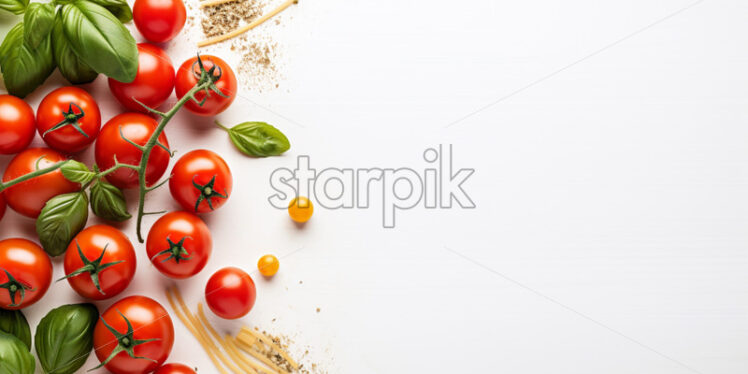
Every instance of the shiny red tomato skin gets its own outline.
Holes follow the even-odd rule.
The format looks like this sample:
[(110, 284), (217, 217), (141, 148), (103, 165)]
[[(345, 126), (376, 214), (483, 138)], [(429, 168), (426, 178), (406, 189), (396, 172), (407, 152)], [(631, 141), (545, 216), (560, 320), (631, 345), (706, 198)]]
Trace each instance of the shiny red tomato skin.
[(141, 43), (137, 45), (139, 54), (137, 74), (133, 82), (125, 83), (109, 78), (108, 82), (110, 90), (117, 100), (126, 108), (131, 111), (146, 113), (148, 112), (143, 106), (137, 103), (135, 99), (148, 106), (155, 109), (162, 105), (169, 97), (174, 89), (175, 71), (169, 57), (160, 47), (147, 43)]
[[(172, 169), (169, 185), (172, 197), (179, 203), (184, 210), (195, 213), (207, 213), (219, 208), (228, 200), (232, 191), (233, 179), (231, 172), (226, 162), (217, 154), (208, 150), (194, 150), (183, 155), (176, 163)], [(202, 187), (209, 183), (215, 177), (212, 189), (226, 197), (214, 196), (210, 198), (211, 204), (204, 198), (200, 203), (196, 211), (195, 206), (199, 197), (203, 193), (193, 185), (193, 181)]]
[[(202, 106), (191, 100), (184, 105), (188, 110), (196, 114), (204, 116), (213, 116), (222, 112), (228, 108), (235, 98), (238, 92), (238, 86), (235, 74), (229, 65), (223, 60), (217, 57), (209, 55), (201, 55), (200, 57), (206, 70), (209, 70), (215, 63), (221, 70), (221, 78), (215, 82), (216, 87), (227, 97), (223, 97), (211, 91), (210, 95)], [(177, 72), (175, 87), (177, 97), (181, 99), (185, 94), (197, 84), (199, 76), (199, 68), (197, 62), (197, 57), (193, 57), (182, 64)], [(198, 102), (203, 100), (206, 96), (205, 91), (201, 91), (195, 94), (195, 97)]]
[[(93, 97), (84, 90), (73, 86), (59, 88), (49, 93), (41, 102), (37, 110), (36, 120), (38, 133), (49, 147), (64, 153), (71, 154), (82, 151), (91, 145), (98, 135), (101, 125), (101, 116), (99, 107)], [(68, 125), (44, 135), (44, 133), (65, 119), (63, 111), (67, 112), (72, 106), (73, 113), (80, 114), (83, 110), (83, 116), (77, 122), (80, 127), (89, 137), (84, 136), (72, 126)]]
[(235, 319), (240, 318), (248, 314), (254, 305), (256, 298), (256, 288), (252, 279), (247, 273), (240, 269), (233, 267), (227, 267), (219, 270), (211, 276), (206, 285), (205, 293), (207, 305), (218, 316), (225, 319)]
[(153, 374), (197, 374), (193, 369), (183, 364), (175, 363), (169, 363), (157, 369)]
[(33, 110), (24, 100), (11, 95), (0, 95), (0, 154), (14, 154), (26, 149), (33, 139), (35, 130), (35, 118)]
[[(12, 304), (9, 291), (5, 289), (0, 289), (0, 308), (11, 310), (18, 310), (29, 306), (35, 303), (44, 296), (52, 281), (52, 264), (48, 256), (38, 244), (25, 239), (5, 239), (0, 242), (0, 262), (2, 269), (6, 270), (19, 282), (32, 288), (25, 291), (24, 299), (20, 302), (20, 294), (16, 293), (16, 302), (19, 306), (9, 306)], [(0, 271), (0, 284), (8, 282), (8, 278), (4, 271)]]
[(0, 193), (0, 220), (3, 218), (5, 213), (7, 204), (2, 193)]
[(65, 274), (69, 274), (85, 265), (79, 255), (77, 245), (79, 245), (85, 257), (90, 261), (98, 259), (105, 247), (106, 249), (101, 264), (123, 261), (105, 269), (98, 274), (99, 282), (104, 295), (96, 288), (92, 281), (89, 273), (85, 273), (66, 279), (72, 288), (83, 297), (95, 300), (104, 300), (115, 296), (125, 290), (135, 275), (136, 269), (136, 255), (132, 243), (119, 229), (106, 225), (93, 225), (79, 232), (67, 248), (64, 259), (64, 266)]
[[(156, 268), (163, 274), (171, 278), (180, 279), (188, 278), (200, 272), (205, 266), (210, 257), (212, 250), (212, 236), (206, 224), (198, 216), (186, 212), (178, 211), (168, 213), (157, 220), (150, 229), (146, 243), (146, 249), (148, 257)], [(189, 260), (180, 260), (178, 264), (174, 258), (164, 261), (169, 258), (169, 254), (156, 255), (170, 247), (167, 238), (173, 243), (178, 243), (184, 238), (183, 248), (188, 252)]]
[(126, 352), (121, 352), (105, 365), (106, 369), (115, 374), (150, 373), (160, 366), (168, 357), (174, 344), (174, 328), (171, 318), (165, 308), (155, 300), (144, 296), (128, 296), (111, 305), (101, 316), (94, 329), (94, 349), (98, 359), (102, 362), (107, 359), (118, 343), (115, 337), (102, 322), (102, 318), (112, 327), (120, 333), (126, 333), (128, 328), (126, 322), (119, 313), (123, 315), (131, 322), (134, 332), (133, 336), (136, 340), (159, 339), (150, 342), (135, 346), (134, 350), (135, 356), (146, 357), (156, 361), (130, 358)]
[[(124, 136), (131, 141), (139, 145), (145, 145), (155, 130), (158, 124), (155, 119), (140, 113), (123, 113), (112, 118), (103, 127), (95, 146), (95, 155), (96, 163), (101, 170), (105, 170), (115, 165), (114, 155), (120, 163), (139, 165), (143, 152), (123, 139), (120, 133), (120, 127)], [(155, 146), (152, 151), (146, 169), (146, 184), (150, 186), (159, 180), (167, 169), (170, 157), (169, 153), (159, 146)], [(139, 183), (139, 177), (137, 171), (127, 168), (121, 168), (105, 177), (113, 185), (123, 189), (137, 187)], [(164, 132), (157, 139), (168, 148), (169, 144)]]
[(156, 43), (163, 43), (171, 40), (178, 35), (185, 25), (186, 19), (186, 9), (182, 0), (136, 0), (133, 6), (133, 20), (138, 30), (148, 41)]
[[(67, 180), (58, 169), (51, 172), (12, 186), (3, 191), (4, 198), (12, 209), (21, 214), (31, 218), (37, 217), (48, 200), (60, 194), (74, 192), (80, 190), (80, 185)], [(27, 174), (36, 170), (37, 162), (40, 169), (45, 168), (66, 160), (65, 156), (53, 150), (46, 148), (29, 148), (15, 156), (8, 165), (3, 176), (3, 183)]]

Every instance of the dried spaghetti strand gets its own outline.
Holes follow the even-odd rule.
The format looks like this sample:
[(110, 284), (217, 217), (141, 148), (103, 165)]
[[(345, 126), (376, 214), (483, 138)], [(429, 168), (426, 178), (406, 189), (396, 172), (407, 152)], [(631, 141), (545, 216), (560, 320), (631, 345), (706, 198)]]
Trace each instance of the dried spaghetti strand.
[(268, 358), (260, 351), (256, 347), (251, 341), (249, 341), (245, 335), (241, 335), (236, 338), (234, 342), (236, 346), (253, 357), (269, 367), (274, 370), (282, 374), (288, 374), (288, 372), (273, 362)]
[(299, 0), (286, 0), (283, 4), (266, 14), (260, 17), (249, 24), (246, 25), (228, 33), (198, 42), (197, 47), (203, 47), (221, 42), (230, 39), (246, 32), (262, 24), (266, 21), (289, 7), (294, 4), (297, 4)]
[(217, 359), (214, 351), (212, 346), (207, 343), (204, 338), (195, 328), (192, 324), (183, 314), (180, 310), (175, 303), (171, 294), (170, 289), (166, 289), (166, 295), (170, 305), (185, 326), (192, 334), (198, 341), (208, 355), (210, 359), (221, 374), (229, 374), (221, 365)]
[[(288, 372), (273, 364), (272, 362), (266, 363), (253, 356), (252, 360), (243, 352), (239, 346), (240, 343), (234, 338), (230, 336), (227, 336), (226, 339), (230, 347), (235, 353), (239, 359), (243, 361), (254, 368), (259, 372), (270, 374), (289, 374)], [(258, 361), (265, 363), (266, 367), (254, 361), (253, 359), (257, 359)]]
[(174, 289), (174, 293), (180, 306), (184, 309), (184, 312), (186, 316), (201, 334), (203, 337), (210, 345), (216, 353), (223, 364), (235, 373), (240, 374), (244, 374), (232, 361), (227, 358), (215, 344), (215, 343), (205, 329), (200, 323), (197, 319), (189, 310), (183, 300), (176, 286)]
[(209, 7), (216, 6), (236, 1), (248, 1), (246, 0), (208, 0), (204, 1), (200, 1), (200, 8), (204, 8)]
[(232, 354), (233, 352), (229, 349), (228, 345), (221, 337), (207, 319), (203, 310), (202, 303), (198, 303), (198, 314), (199, 320), (211, 334), (215, 340), (219, 343), (224, 350), (235, 362), (238, 365), (246, 372), (253, 374), (257, 374), (257, 372), (252, 368), (248, 366), (239, 360)]
[(289, 354), (285, 352), (282, 348), (275, 344), (272, 339), (265, 335), (259, 332), (253, 330), (245, 326), (241, 331), (248, 333), (256, 338), (262, 342), (281, 355), (295, 370), (299, 370), (299, 365), (291, 358)]

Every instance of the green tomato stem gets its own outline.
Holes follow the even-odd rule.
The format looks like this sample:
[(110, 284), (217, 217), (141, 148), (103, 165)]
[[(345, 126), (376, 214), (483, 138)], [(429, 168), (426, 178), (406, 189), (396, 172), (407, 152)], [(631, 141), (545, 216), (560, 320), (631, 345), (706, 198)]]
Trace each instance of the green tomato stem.
[(4, 183), (0, 183), (0, 192), (14, 185), (27, 181), (34, 178), (54, 171), (60, 168), (65, 162), (60, 162), (45, 168), (39, 169), (35, 171), (16, 178)]

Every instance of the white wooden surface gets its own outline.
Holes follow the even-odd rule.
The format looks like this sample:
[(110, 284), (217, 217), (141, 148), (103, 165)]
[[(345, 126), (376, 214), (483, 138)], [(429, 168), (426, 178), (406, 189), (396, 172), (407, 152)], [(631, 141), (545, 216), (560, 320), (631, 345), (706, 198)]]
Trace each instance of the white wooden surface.
[[(203, 274), (179, 284), (192, 306), (201, 300), (204, 283), (213, 270), (232, 263), (253, 271), (257, 258), (266, 252), (282, 256), (280, 273), (270, 282), (257, 277), (258, 301), (250, 316), (237, 323), (219, 323), (228, 332), (244, 322), (293, 337), (297, 351), (310, 350), (309, 359), (332, 373), (479, 372), (508, 373), (676, 373), (732, 374), (748, 372), (748, 167), (748, 31), (745, 20), (748, 3), (739, 0), (525, 1), (303, 1), (283, 15), (281, 26), (269, 25), (256, 32), (270, 33), (281, 45), (283, 78), (278, 89), (262, 91), (244, 86), (240, 98), (220, 119), (228, 125), (248, 120), (267, 120), (287, 133), (294, 146), (283, 158), (249, 159), (241, 156), (209, 121), (181, 113), (166, 130), (170, 143), (182, 153), (205, 146), (225, 156), (235, 174), (235, 190), (228, 205), (205, 218), (215, 235), (214, 255)], [(465, 186), (477, 209), (428, 210), (419, 208), (399, 213), (396, 229), (381, 228), (381, 209), (317, 210), (311, 222), (301, 230), (267, 202), (270, 172), (279, 167), (294, 168), (297, 155), (310, 155), (313, 168), (424, 167), (423, 150), (441, 144), (453, 144), (456, 166), (477, 169)], [(215, 372), (208, 359), (182, 325), (176, 321), (178, 339), (170, 360), (198, 366), (202, 373)], [(168, 282), (150, 266), (140, 245), (138, 275), (126, 293), (150, 295), (165, 303), (162, 289)], [(50, 307), (79, 300), (66, 283), (60, 283), (26, 313), (34, 326)], [(33, 222), (9, 212), (0, 224), (1, 237), (33, 236)], [(196, 53), (191, 40), (186, 35), (167, 46), (175, 65)], [(101, 77), (92, 87), (108, 119), (119, 110)], [(175, 208), (165, 188), (148, 199), (149, 207)], [(35, 104), (60, 81), (57, 76), (29, 99)], [(236, 61), (224, 47), (208, 50)], [(134, 240), (133, 221), (122, 228)], [(55, 278), (62, 275), (62, 266), (56, 261)], [(10, 18), (1, 17), (3, 30)]]

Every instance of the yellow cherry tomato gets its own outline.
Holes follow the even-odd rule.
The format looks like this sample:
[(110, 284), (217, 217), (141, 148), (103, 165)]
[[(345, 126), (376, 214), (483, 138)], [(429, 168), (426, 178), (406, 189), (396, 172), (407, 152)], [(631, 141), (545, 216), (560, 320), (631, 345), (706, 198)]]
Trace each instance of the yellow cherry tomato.
[(279, 261), (276, 256), (269, 254), (261, 257), (259, 260), (257, 265), (260, 272), (263, 276), (270, 277), (274, 276), (277, 272), (279, 268)]
[(313, 213), (314, 209), (312, 203), (308, 198), (299, 196), (301, 197), (294, 198), (289, 205), (288, 210), (289, 215), (291, 219), (297, 222), (302, 223), (308, 221), (311, 217)]

